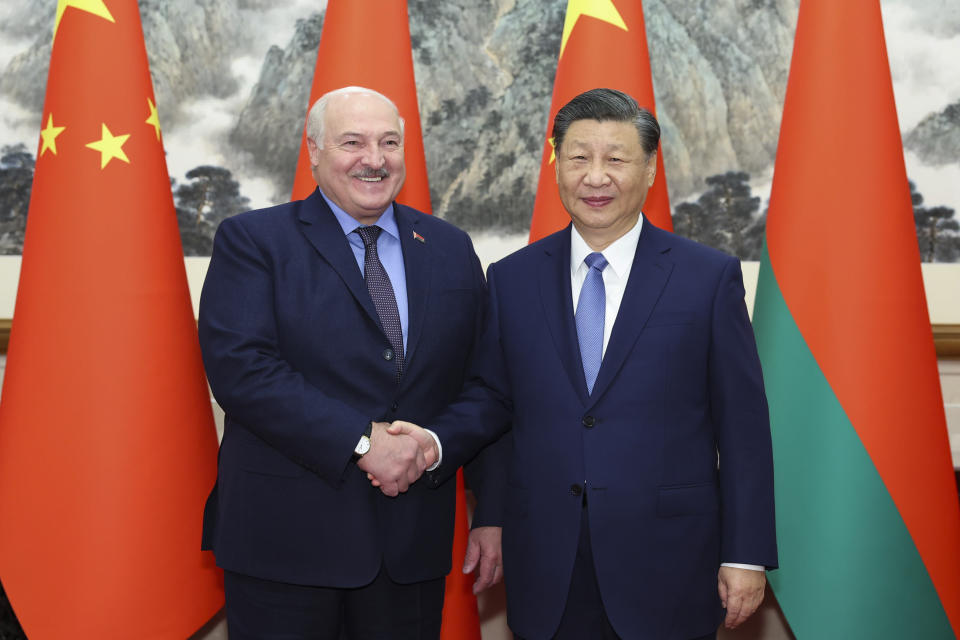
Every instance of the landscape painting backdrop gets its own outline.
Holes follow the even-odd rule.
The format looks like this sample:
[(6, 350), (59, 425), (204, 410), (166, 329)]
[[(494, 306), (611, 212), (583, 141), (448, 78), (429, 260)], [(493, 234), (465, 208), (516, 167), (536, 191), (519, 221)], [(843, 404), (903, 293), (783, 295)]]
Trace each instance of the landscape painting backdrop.
[[(325, 0), (139, 0), (185, 255), (209, 255), (213, 231), (224, 216), (288, 200), (326, 6)], [(410, 29), (434, 213), (468, 230), (480, 244), (502, 254), (525, 243), (532, 210), (566, 2), (562, 0), (409, 0)], [(676, 231), (750, 260), (759, 257), (799, 0), (645, 0), (644, 5), (658, 115), (663, 127), (663, 152)], [(909, 179), (913, 183), (918, 240), (924, 261), (960, 262), (960, 45), (960, 4), (954, 0), (881, 0)], [(1, 0), (0, 5), (0, 254), (21, 253), (45, 87), (56, 1)], [(826, 165), (824, 180), (843, 180), (842, 168)]]

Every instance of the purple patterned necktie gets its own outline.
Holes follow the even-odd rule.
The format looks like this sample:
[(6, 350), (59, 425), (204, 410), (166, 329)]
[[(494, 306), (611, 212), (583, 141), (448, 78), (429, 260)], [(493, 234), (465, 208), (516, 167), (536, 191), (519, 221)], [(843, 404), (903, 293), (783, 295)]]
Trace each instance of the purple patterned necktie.
[(575, 315), (575, 319), (582, 361), (588, 392), (592, 393), (602, 360), (602, 354), (606, 305), (605, 288), (602, 276), (602, 272), (608, 263), (601, 253), (595, 252), (588, 255), (584, 261), (588, 267), (588, 272), (581, 290)]
[(390, 279), (379, 258), (377, 248), (377, 240), (382, 230), (378, 225), (355, 228), (365, 245), (364, 276), (368, 291), (372, 299), (382, 326), (392, 346), (397, 366), (397, 381), (401, 378), (404, 366), (404, 350), (402, 329), (395, 294)]

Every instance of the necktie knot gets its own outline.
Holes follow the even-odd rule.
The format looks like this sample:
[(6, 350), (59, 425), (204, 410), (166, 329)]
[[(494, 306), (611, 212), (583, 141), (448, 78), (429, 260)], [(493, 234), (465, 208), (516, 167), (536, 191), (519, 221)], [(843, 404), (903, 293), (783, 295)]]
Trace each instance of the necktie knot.
[(584, 260), (589, 269), (596, 269), (601, 272), (604, 270), (608, 263), (602, 253), (598, 252), (593, 252), (586, 257)]
[(378, 238), (383, 229), (373, 224), (372, 226), (358, 227), (355, 229), (356, 233), (360, 236), (365, 246), (366, 247), (375, 246)]

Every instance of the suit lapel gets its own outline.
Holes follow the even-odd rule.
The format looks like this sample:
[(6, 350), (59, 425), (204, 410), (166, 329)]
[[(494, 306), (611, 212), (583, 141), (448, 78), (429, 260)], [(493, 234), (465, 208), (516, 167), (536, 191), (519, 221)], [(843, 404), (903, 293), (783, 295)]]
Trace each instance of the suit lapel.
[(599, 399), (616, 376), (645, 326), (668, 281), (674, 265), (668, 257), (670, 248), (666, 240), (670, 237), (644, 218), (643, 225), (633, 263), (609, 343), (605, 352), (591, 398), (594, 402)]
[(539, 278), (541, 298), (544, 309), (545, 322), (550, 332), (565, 370), (582, 401), (587, 399), (585, 379), (574, 320), (571, 288), (570, 267), (570, 225), (565, 230), (544, 241), (544, 258), (540, 266)]
[(301, 203), (298, 214), (301, 230), (307, 239), (338, 274), (358, 303), (376, 325), (380, 326), (379, 319), (354, 255), (339, 223), (318, 190)]
[(407, 287), (408, 315), (407, 344), (405, 356), (407, 370), (422, 333), (425, 315), (432, 288), (432, 267), (431, 250), (425, 241), (417, 240), (414, 235), (419, 223), (418, 217), (406, 207), (395, 203), (395, 213), (400, 237), (405, 269)]

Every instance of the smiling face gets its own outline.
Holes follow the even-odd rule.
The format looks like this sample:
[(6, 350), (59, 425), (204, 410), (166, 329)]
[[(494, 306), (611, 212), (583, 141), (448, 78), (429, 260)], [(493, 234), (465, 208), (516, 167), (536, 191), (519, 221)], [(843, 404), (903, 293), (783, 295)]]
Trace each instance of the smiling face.
[(379, 96), (363, 93), (349, 93), (331, 97), (326, 109), (321, 144), (309, 138), (307, 142), (313, 176), (325, 195), (348, 214), (363, 224), (374, 224), (402, 187), (405, 177), (402, 131), (398, 115), (394, 107)]
[(578, 232), (593, 250), (600, 251), (622, 236), (636, 224), (648, 191), (653, 183), (656, 172), (656, 153), (647, 154), (643, 149), (638, 131), (633, 123), (608, 120), (604, 121), (585, 119), (571, 122), (556, 155), (556, 173), (560, 198)]

